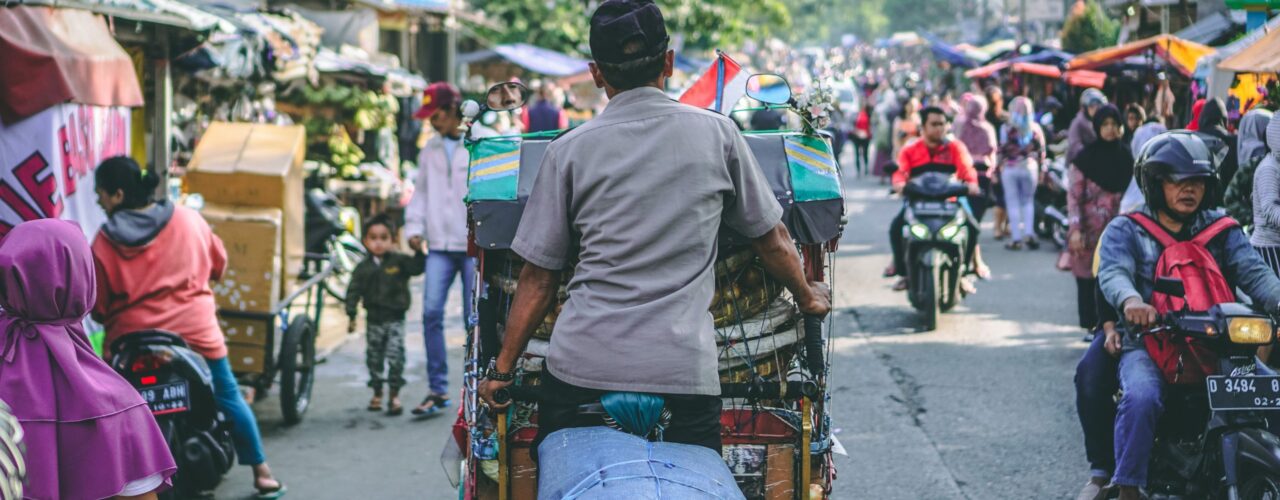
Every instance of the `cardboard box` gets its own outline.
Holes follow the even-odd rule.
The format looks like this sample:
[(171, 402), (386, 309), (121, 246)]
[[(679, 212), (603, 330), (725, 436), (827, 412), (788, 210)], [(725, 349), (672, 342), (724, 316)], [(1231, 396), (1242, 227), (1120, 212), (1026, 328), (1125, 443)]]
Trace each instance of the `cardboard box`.
[(220, 327), (224, 334), (227, 341), (243, 345), (264, 346), (269, 345), (268, 341), (273, 327), (272, 320), (229, 317), (220, 314), (218, 318)]
[(773, 444), (767, 446), (767, 451), (764, 498), (771, 500), (789, 500), (794, 498), (796, 481), (795, 472), (797, 458), (794, 445)]
[(300, 126), (281, 126), (260, 124), (215, 122), (211, 124), (200, 140), (193, 154), (185, 179), (188, 192), (201, 194), (207, 203), (247, 207), (277, 208), (283, 212), (281, 231), (283, 264), (280, 293), (287, 293), (293, 280), (302, 270), (305, 253), (305, 234), (304, 171), (302, 165), (305, 153), (305, 129)]
[(266, 364), (267, 349), (259, 345), (251, 345), (227, 342), (228, 354), (228, 360), (231, 366), (231, 370), (236, 373), (262, 374), (266, 372)]
[(227, 253), (227, 268), (220, 281), (211, 284), (220, 309), (236, 311), (272, 312), (281, 297), (282, 282), (279, 278), (283, 264), (281, 248), (282, 215), (280, 209), (206, 205), (200, 212), (215, 233), (222, 241)]

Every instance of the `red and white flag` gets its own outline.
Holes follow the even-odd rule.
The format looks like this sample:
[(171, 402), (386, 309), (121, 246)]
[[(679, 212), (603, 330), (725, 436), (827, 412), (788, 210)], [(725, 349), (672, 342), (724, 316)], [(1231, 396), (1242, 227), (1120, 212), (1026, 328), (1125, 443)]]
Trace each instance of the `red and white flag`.
[(722, 52), (717, 51), (717, 59), (705, 73), (690, 87), (681, 95), (679, 102), (712, 110), (727, 115), (746, 92), (746, 83), (750, 75), (745, 72), (738, 63)]

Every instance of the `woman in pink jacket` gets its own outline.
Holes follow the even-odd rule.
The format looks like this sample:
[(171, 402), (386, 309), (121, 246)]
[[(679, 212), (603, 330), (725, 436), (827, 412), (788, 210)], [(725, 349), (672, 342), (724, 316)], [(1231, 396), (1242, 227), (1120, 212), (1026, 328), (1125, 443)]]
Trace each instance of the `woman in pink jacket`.
[(208, 282), (220, 279), (226, 265), (226, 253), (222, 243), (196, 211), (169, 202), (151, 200), (159, 182), (158, 176), (146, 173), (129, 157), (115, 157), (104, 161), (94, 173), (99, 203), (109, 216), (92, 245), (98, 280), (98, 299), (93, 316), (106, 326), (106, 346), (123, 335), (149, 329), (167, 330), (179, 334), (190, 347), (205, 358), (212, 373), (217, 404), (233, 421), (233, 436), (240, 462), (252, 467), (259, 498), (277, 498), (283, 494), (285, 486), (274, 478), (266, 461), (256, 420), (241, 394), (227, 359), (225, 340), (217, 321), (215, 299)]

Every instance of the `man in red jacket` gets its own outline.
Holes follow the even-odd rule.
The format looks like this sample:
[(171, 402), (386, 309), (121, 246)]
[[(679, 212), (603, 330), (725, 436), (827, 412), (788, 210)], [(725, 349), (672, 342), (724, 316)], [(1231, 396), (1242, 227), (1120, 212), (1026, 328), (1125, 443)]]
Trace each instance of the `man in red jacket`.
[[(899, 194), (917, 169), (934, 171), (941, 170), (954, 171), (956, 178), (968, 185), (971, 196), (979, 194), (978, 178), (971, 156), (962, 142), (953, 139), (950, 135), (950, 117), (939, 107), (927, 107), (920, 112), (923, 125), (923, 136), (903, 146), (898, 158), (898, 169), (892, 174), (892, 187)], [(885, 274), (899, 276), (899, 280), (894, 286), (894, 290), (901, 291), (907, 288), (905, 273), (905, 253), (903, 237), (905, 210), (905, 206), (893, 220), (889, 232), (894, 261), (891, 270)], [(974, 256), (973, 271), (984, 279), (990, 272), (981, 259), (976, 244), (977, 225), (971, 221), (970, 226), (975, 237), (970, 239), (972, 248), (970, 254)]]

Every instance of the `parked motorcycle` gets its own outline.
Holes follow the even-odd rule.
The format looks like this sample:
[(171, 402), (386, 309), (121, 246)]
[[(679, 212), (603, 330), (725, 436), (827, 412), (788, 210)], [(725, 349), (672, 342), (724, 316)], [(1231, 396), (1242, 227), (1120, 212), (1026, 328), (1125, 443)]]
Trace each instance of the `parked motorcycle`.
[(938, 313), (949, 311), (960, 301), (964, 293), (959, 282), (969, 261), (968, 242), (972, 236), (967, 225), (967, 212), (955, 198), (968, 194), (968, 186), (952, 179), (954, 168), (925, 166), (913, 171), (914, 176), (906, 185), (903, 192), (906, 199), (904, 237), (907, 267), (908, 297), (913, 307), (924, 314), (925, 331), (936, 330)]
[(1045, 170), (1042, 176), (1042, 181), (1037, 187), (1035, 195), (1035, 232), (1040, 239), (1052, 241), (1060, 250), (1066, 248), (1069, 225), (1067, 214), (1067, 206), (1068, 180), (1067, 165), (1064, 157), (1058, 157), (1045, 163)]
[[(1202, 312), (1182, 311), (1168, 314), (1156, 330), (1201, 341), (1218, 357), (1218, 373), (1207, 377), (1204, 384), (1169, 384), (1165, 391), (1165, 410), (1158, 424), (1151, 461), (1147, 490), (1151, 498), (1261, 499), (1280, 499), (1280, 438), (1269, 430), (1268, 419), (1280, 415), (1280, 376), (1255, 357), (1257, 347), (1274, 344), (1277, 328), (1273, 319), (1239, 303), (1223, 303)], [(1155, 285), (1158, 291), (1176, 296), (1184, 295), (1181, 280), (1162, 278)]]
[(230, 432), (231, 423), (216, 405), (211, 372), (202, 357), (190, 349), (179, 336), (166, 331), (150, 330), (126, 335), (111, 343), (111, 366), (137, 389), (155, 416), (178, 467), (178, 472), (173, 478), (173, 488), (162, 494), (160, 498), (177, 499), (194, 498), (206, 495), (217, 487), (224, 475), (234, 465), (235, 453)]
[(331, 262), (333, 271), (322, 283), (324, 290), (337, 300), (344, 301), (353, 270), (365, 257), (366, 251), (360, 239), (360, 215), (354, 208), (342, 206), (335, 196), (323, 189), (313, 188), (306, 193), (306, 208), (305, 223), (306, 252), (310, 260), (327, 260)]

